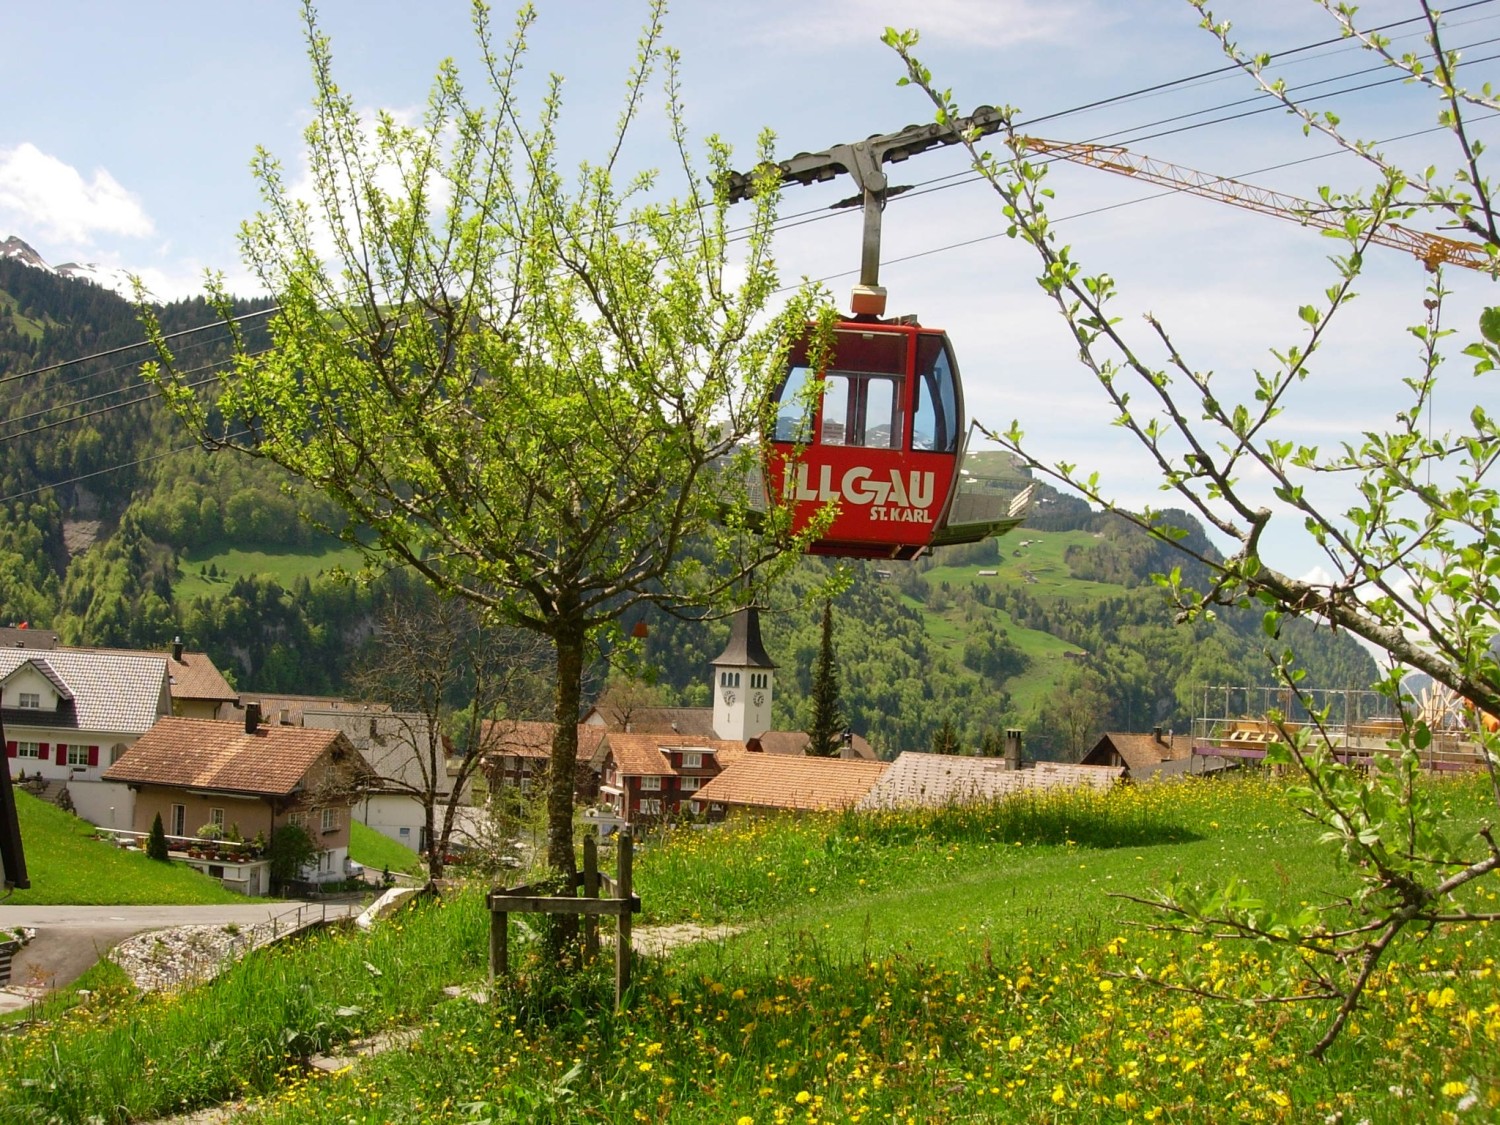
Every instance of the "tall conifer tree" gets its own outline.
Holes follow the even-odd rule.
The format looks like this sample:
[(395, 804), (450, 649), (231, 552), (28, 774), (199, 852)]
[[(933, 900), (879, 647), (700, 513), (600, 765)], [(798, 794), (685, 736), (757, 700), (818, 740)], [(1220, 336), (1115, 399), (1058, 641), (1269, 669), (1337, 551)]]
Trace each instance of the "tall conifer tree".
[(810, 739), (809, 754), (833, 758), (839, 755), (846, 722), (840, 709), (838, 670), (833, 650), (831, 604), (825, 602), (822, 620), (821, 640), (818, 659), (815, 669), (812, 692), (813, 714), (808, 732)]

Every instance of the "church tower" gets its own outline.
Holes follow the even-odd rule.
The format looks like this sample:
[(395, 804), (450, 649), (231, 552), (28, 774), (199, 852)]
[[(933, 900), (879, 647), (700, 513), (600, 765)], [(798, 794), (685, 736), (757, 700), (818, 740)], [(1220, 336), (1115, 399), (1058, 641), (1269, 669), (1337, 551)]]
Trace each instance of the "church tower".
[(757, 607), (751, 606), (739, 611), (733, 619), (729, 641), (725, 651), (713, 661), (714, 727), (716, 735), (723, 740), (744, 741), (770, 730), (774, 663), (766, 653), (761, 637)]

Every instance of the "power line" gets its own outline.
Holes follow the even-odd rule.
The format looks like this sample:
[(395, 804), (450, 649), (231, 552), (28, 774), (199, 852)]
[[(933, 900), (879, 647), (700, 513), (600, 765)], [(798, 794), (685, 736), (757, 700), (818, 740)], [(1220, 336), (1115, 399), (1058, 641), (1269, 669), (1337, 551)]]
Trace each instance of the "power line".
[[(1251, 103), (1269, 95), (1256, 96), (1173, 116), (1104, 135), (1096, 140), (1130, 134), (1130, 139), (1121, 143), (1135, 143), (1218, 124), (1282, 108), (1279, 101), (1241, 113), (1218, 117), (1151, 133), (1141, 132), (1165, 124)], [(1233, 63), (1222, 67), (1057, 111), (1024, 121), (1029, 125), (1077, 114), (1107, 105), (1121, 103), (1238, 72), (1241, 68)], [(47, 372), (125, 353), (147, 345), (147, 341), (142, 341), (0, 377), (0, 385)], [(151, 401), (157, 396), (152, 392), (143, 396), (4, 436), (12, 438), (24, 437)], [(225, 329), (228, 324), (245, 322), (280, 312), (280, 305), (271, 305), (266, 308), (245, 313), (226, 321), (222, 319), (170, 334), (165, 339), (176, 340), (214, 329)], [(980, 178), (975, 173), (965, 171), (920, 182), (906, 198), (973, 183)], [(7, 419), (4, 425), (27, 420), (129, 391), (129, 385), (60, 404), (16, 418)], [(774, 229), (778, 233), (811, 223), (833, 218), (825, 207), (792, 214), (776, 222)], [(1343, 37), (1335, 37), (1278, 52), (1268, 57), (1283, 62), (1311, 50), (1332, 45), (1357, 50), (1359, 45)], [(926, 257), (997, 238), (999, 233), (974, 238), (887, 260), (891, 264)], [(1301, 99), (1306, 102), (1335, 97), (1405, 80), (1398, 77), (1333, 91)], [(1161, 197), (1172, 193), (1162, 192), (1059, 218), (1056, 222), (1098, 213)], [(1304, 84), (1291, 90), (1311, 89), (1383, 69), (1377, 66)], [(1332, 152), (1270, 166), (1244, 175), (1254, 175), (1339, 154)], [(1423, 21), (1421, 16), (1389, 23), (1369, 30), (1379, 32)], [(1493, 0), (1475, 0), (1450, 11), (1447, 15), (1489, 5)], [(1439, 131), (1440, 127), (1401, 135), (1378, 143)], [(1487, 38), (1457, 49), (1463, 50), (1496, 42)], [(213, 364), (182, 372), (188, 376), (210, 370)], [(211, 378), (185, 385), (195, 389), (214, 382)], [(845, 276), (855, 271), (845, 271), (819, 279), (825, 281)], [(126, 368), (120, 365), (110, 371), (90, 374), (95, 377)], [(1496, 56), (1487, 56), (1467, 63), (1492, 61)], [(67, 382), (72, 383), (91, 376), (85, 375)], [(155, 458), (147, 458), (130, 465), (143, 463)]]

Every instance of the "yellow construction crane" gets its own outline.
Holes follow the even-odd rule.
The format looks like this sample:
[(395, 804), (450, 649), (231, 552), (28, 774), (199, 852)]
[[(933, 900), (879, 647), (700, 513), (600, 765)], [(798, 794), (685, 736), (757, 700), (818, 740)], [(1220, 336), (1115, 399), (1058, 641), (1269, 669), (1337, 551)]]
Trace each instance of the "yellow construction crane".
[[(1342, 230), (1343, 220), (1307, 200), (1146, 157), (1119, 147), (1049, 140), (1032, 137), (1016, 137), (1011, 145), (1036, 153), (1050, 155), (1130, 177), (1323, 229)], [(1448, 263), (1491, 273), (1500, 267), (1500, 259), (1483, 244), (1467, 242), (1407, 228), (1394, 223), (1384, 223), (1369, 236), (1372, 242), (1406, 251), (1421, 260), (1429, 269)]]

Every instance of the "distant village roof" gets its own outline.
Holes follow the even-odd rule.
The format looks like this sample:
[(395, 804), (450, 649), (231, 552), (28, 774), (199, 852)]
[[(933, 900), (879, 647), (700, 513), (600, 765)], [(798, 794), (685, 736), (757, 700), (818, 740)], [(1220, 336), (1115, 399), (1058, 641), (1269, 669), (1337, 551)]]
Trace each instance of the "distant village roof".
[(1123, 767), (1087, 766), (1038, 761), (1024, 769), (1010, 769), (1002, 759), (937, 754), (907, 751), (900, 754), (859, 806), (868, 809), (950, 805), (988, 802), (1026, 790), (1081, 787), (1107, 791), (1125, 773)]
[(326, 710), (359, 713), (390, 710), (386, 705), (350, 701), (342, 697), (275, 694), (240, 692), (239, 703), (222, 704), (216, 713), (220, 721), (243, 722), (246, 705), (255, 704), (260, 708), (262, 722), (277, 725), (303, 726), (303, 710)]
[(622, 776), (667, 776), (679, 773), (664, 751), (700, 750), (712, 754), (721, 768), (755, 755), (747, 753), (746, 743), (676, 734), (646, 734), (611, 732), (603, 736), (601, 755), (613, 758), (617, 772)]
[[(545, 761), (550, 759), (556, 725), (550, 722), (517, 720), (485, 720), (480, 727), (481, 753), (487, 756), (506, 755)], [(578, 725), (578, 763), (592, 762), (606, 733), (602, 727), (582, 723)]]
[(0, 679), (7, 678), (24, 664), (31, 663), (59, 689), (63, 698), (71, 701), (71, 713), (10, 712), (12, 719), (31, 725), (54, 725), (82, 730), (128, 734), (148, 731), (159, 717), (170, 710), (165, 656), (127, 656), (116, 653), (75, 650), (33, 650), (10, 648), (0, 650)]
[(798, 810), (836, 810), (853, 806), (865, 797), (889, 767), (889, 763), (830, 758), (746, 753), (692, 795), (696, 800), (752, 808)]
[(167, 660), (170, 691), (172, 698), (222, 702), (234, 701), (237, 695), (207, 653), (171, 650), (149, 650), (62, 646), (59, 633), (45, 629), (0, 627), (0, 648), (10, 649), (14, 648), (156, 658)]
[(751, 606), (737, 612), (732, 622), (729, 640), (724, 652), (711, 662), (715, 665), (728, 665), (774, 669), (776, 665), (767, 654), (762, 640), (757, 606)]
[(202, 652), (176, 651), (162, 652), (147, 650), (96, 649), (70, 649), (58, 651), (95, 652), (166, 659), (171, 694), (174, 699), (193, 700), (222, 703), (238, 700), (238, 694), (231, 686), (209, 656)]
[(1125, 765), (1130, 776), (1142, 774), (1164, 761), (1191, 758), (1193, 742), (1191, 736), (1154, 731), (1150, 733), (1105, 732), (1079, 762), (1085, 765)]
[(302, 727), (260, 726), (251, 734), (240, 724), (209, 720), (165, 717), (133, 744), (121, 758), (103, 773), (104, 780), (135, 784), (149, 784), (280, 797), (292, 795), (310, 768), (328, 752), (360, 769), (364, 762), (342, 732)]
[(6, 648), (21, 647), (33, 649), (49, 649), (57, 647), (60, 643), (60, 634), (48, 629), (34, 629), (28, 626), (9, 626), (0, 628), (0, 647)]
[[(811, 740), (806, 731), (765, 731), (752, 740), (760, 745), (762, 751), (769, 754), (806, 756)], [(851, 739), (850, 749), (854, 758), (867, 761), (879, 760), (873, 747), (863, 735), (854, 734)]]
[(709, 738), (717, 737), (713, 724), (713, 709), (697, 707), (634, 707), (623, 720), (620, 713), (611, 707), (607, 697), (590, 709), (582, 721), (588, 726), (616, 731), (623, 730), (633, 733), (670, 733)]

